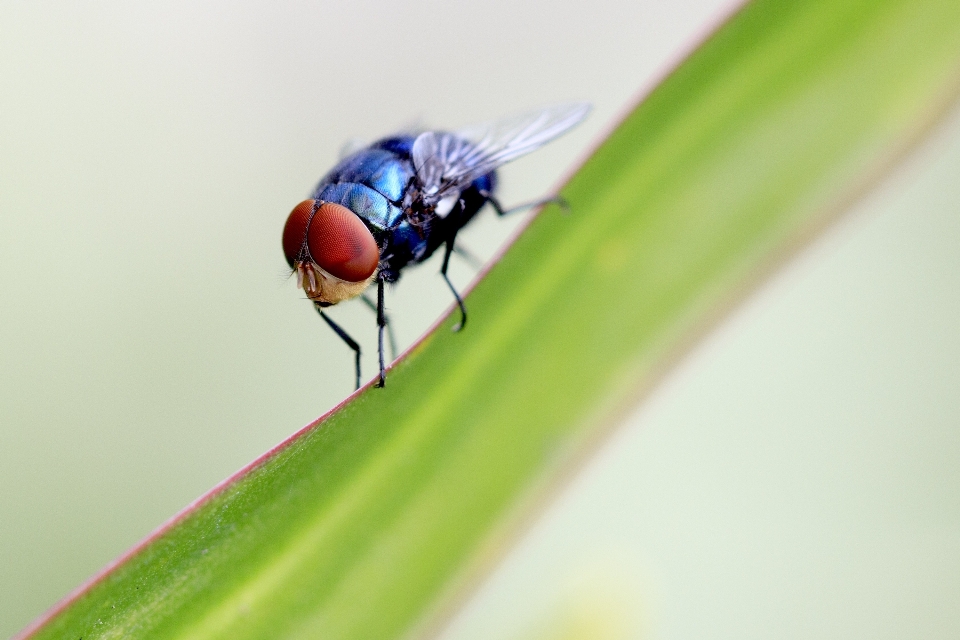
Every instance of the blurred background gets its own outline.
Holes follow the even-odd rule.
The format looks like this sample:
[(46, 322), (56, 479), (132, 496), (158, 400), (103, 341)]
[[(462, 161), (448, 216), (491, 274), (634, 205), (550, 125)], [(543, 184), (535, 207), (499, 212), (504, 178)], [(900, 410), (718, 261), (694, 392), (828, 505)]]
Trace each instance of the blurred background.
[[(204, 491), (334, 405), (352, 390), (352, 354), (322, 323), (288, 277), (279, 242), (283, 222), (351, 139), (371, 139), (414, 125), (457, 127), (568, 100), (590, 100), (596, 110), (578, 130), (504, 170), (501, 197), (507, 205), (546, 195), (626, 109), (737, 5), (733, 2), (380, 2), (357, 0), (351, 3), (101, 3), (51, 7), (13, 1), (0, 5), (0, 490), (0, 636), (9, 636)], [(691, 354), (549, 507), (443, 633), (450, 640), (499, 637), (687, 638), (692, 637), (957, 637), (960, 630), (960, 223), (960, 117), (956, 115), (844, 218), (758, 291)], [(402, 347), (414, 341), (452, 302), (433, 262), (408, 272), (387, 300)], [(463, 236), (465, 246), (488, 258), (522, 219), (498, 220), (488, 210)], [(364, 376), (374, 375), (375, 318), (357, 303), (332, 312), (365, 346)], [(476, 271), (456, 260), (452, 279), (465, 287)]]

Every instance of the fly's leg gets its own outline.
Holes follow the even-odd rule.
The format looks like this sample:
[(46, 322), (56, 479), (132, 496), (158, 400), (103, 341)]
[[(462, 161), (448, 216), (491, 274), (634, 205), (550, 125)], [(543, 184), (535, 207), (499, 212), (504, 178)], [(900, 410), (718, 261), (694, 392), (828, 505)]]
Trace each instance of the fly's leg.
[[(466, 324), (467, 314), (463, 300), (447, 275), (447, 271), (451, 254), (455, 252), (462, 256), (466, 261), (474, 264), (478, 269), (483, 263), (463, 247), (457, 247), (455, 242), (459, 226), (455, 226), (454, 230), (446, 240), (445, 252), (441, 270), (441, 274), (455, 298), (461, 313), (461, 321), (453, 327), (453, 331), (461, 331)], [(491, 205), (499, 216), (505, 216), (520, 211), (549, 204), (558, 204), (565, 212), (569, 212), (569, 204), (563, 197), (558, 195), (521, 204), (506, 210), (490, 192), (480, 191), (480, 195), (484, 197)], [(461, 199), (460, 206), (460, 211), (464, 210), (464, 203)]]
[(361, 378), (361, 352), (360, 345), (354, 340), (337, 324), (325, 313), (318, 303), (315, 307), (320, 315), (328, 325), (355, 353), (356, 383), (356, 388), (359, 389)]
[[(384, 312), (384, 319), (386, 330), (388, 344), (390, 348), (391, 361), (396, 359), (397, 355), (397, 347), (395, 335), (389, 316)], [(366, 294), (362, 294), (361, 300), (372, 312), (377, 313), (378, 309), (377, 303), (369, 298)]]
[(483, 267), (484, 262), (471, 251), (467, 249), (461, 244), (458, 243), (454, 245), (453, 252), (462, 258), (465, 262), (478, 271)]
[(509, 209), (504, 209), (497, 199), (487, 192), (481, 192), (494, 209), (498, 216), (506, 216), (524, 210), (550, 204), (557, 204), (565, 213), (569, 213), (570, 207), (566, 199), (559, 195), (529, 202), (514, 206)]
[(378, 345), (380, 374), (377, 386), (381, 388), (385, 386), (384, 346), (384, 334), (387, 324), (387, 320), (384, 311), (384, 280), (382, 274), (378, 279), (377, 313), (378, 333)]
[(451, 254), (452, 254), (455, 244), (457, 229), (447, 238), (443, 262), (440, 272), (445, 281), (455, 298), (461, 313), (461, 321), (451, 329), (455, 332), (462, 330), (466, 323), (467, 317), (465, 306), (461, 297), (447, 275), (447, 271)]

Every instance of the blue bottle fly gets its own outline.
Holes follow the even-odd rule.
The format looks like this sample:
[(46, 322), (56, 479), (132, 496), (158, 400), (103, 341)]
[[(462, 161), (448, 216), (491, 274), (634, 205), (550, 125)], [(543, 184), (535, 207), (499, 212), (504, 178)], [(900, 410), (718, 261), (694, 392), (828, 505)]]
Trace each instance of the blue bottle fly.
[(325, 308), (360, 295), (375, 282), (377, 287), (377, 313), (380, 374), (378, 386), (385, 385), (383, 337), (388, 322), (384, 312), (384, 283), (396, 282), (405, 266), (425, 261), (441, 246), (445, 247), (441, 272), (459, 307), (461, 318), (456, 330), (466, 325), (466, 307), (447, 275), (448, 261), (454, 249), (457, 233), (489, 202), (500, 216), (506, 213), (495, 197), (497, 167), (536, 149), (569, 130), (586, 116), (590, 105), (579, 103), (559, 106), (455, 132), (432, 131), (384, 138), (342, 159), (318, 184), (311, 198), (297, 205), (289, 215), (283, 233), (283, 249), (299, 284), (327, 324), (356, 354), (356, 384), (360, 385), (360, 345), (324, 312)]

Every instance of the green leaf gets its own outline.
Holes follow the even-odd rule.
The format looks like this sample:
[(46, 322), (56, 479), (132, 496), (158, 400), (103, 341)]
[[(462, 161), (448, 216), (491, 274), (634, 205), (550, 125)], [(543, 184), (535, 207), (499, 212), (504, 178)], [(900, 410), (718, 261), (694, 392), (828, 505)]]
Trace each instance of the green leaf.
[(504, 540), (691, 342), (764, 273), (845, 208), (911, 147), (954, 101), (960, 84), (960, 4), (956, 0), (788, 2), (764, 0), (748, 4), (646, 98), (584, 165), (562, 191), (574, 213), (547, 210), (536, 219), (469, 296), (470, 324), (463, 333), (451, 333), (452, 320), (444, 321), (391, 371), (387, 388), (365, 390), (207, 496), (32, 628), (36, 638), (386, 638), (428, 628), (502, 548)]

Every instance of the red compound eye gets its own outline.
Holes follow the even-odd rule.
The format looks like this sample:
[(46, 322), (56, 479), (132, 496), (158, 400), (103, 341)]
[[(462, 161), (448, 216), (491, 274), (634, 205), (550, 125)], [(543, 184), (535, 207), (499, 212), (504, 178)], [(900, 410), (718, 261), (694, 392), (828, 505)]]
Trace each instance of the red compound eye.
[[(370, 277), (376, 269), (379, 261), (379, 249), (371, 233), (357, 215), (342, 205), (331, 203), (323, 203), (310, 218), (315, 202), (310, 200), (300, 203), (291, 213), (284, 228), (283, 245), (288, 262), (293, 266), (295, 262), (309, 258), (329, 274), (349, 282), (360, 282)], [(306, 239), (307, 255), (301, 255), (304, 237)]]
[(298, 204), (293, 210), (287, 220), (283, 231), (282, 244), (286, 259), (291, 268), (295, 268), (295, 263), (308, 259), (305, 240), (308, 226), (315, 204), (315, 200), (307, 200)]

